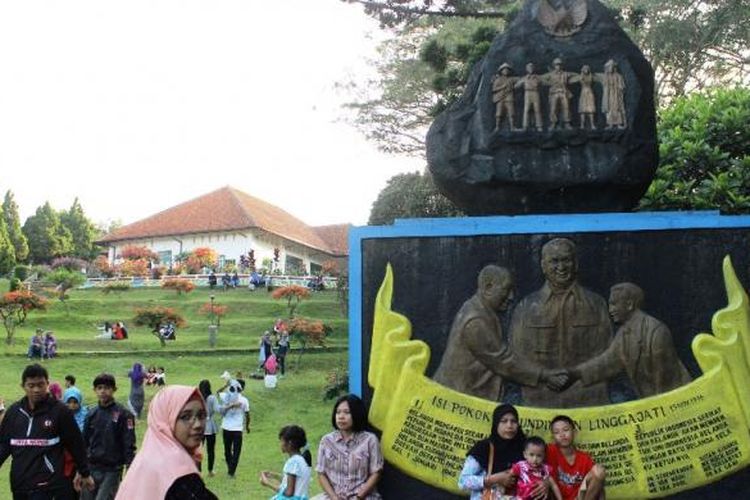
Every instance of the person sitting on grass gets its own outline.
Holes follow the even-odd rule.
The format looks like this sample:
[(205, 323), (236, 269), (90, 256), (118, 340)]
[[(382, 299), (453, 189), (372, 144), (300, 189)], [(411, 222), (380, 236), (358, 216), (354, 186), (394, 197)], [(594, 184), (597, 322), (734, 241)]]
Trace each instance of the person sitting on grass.
[(47, 359), (51, 359), (56, 356), (57, 348), (57, 342), (55, 337), (52, 331), (47, 331), (44, 335), (44, 350), (43, 354)]
[(304, 429), (296, 425), (282, 427), (279, 434), (281, 452), (289, 454), (289, 459), (284, 463), (282, 475), (271, 471), (261, 471), (259, 483), (277, 492), (272, 500), (307, 500), (311, 472), (311, 455), (307, 447), (307, 441)]
[(44, 354), (44, 344), (43, 329), (37, 329), (34, 336), (30, 340), (27, 356), (30, 359), (37, 357), (42, 359)]
[(552, 419), (550, 426), (555, 442), (547, 445), (547, 462), (552, 469), (552, 475), (560, 490), (563, 500), (604, 500), (605, 467), (595, 463), (590, 455), (576, 448), (574, 441), (576, 433), (575, 423), (571, 418), (565, 415), (558, 415)]

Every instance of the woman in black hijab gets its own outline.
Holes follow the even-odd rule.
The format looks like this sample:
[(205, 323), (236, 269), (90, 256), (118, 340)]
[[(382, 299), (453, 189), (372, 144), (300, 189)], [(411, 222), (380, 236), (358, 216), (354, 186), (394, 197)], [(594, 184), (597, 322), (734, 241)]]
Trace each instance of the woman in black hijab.
[[(489, 437), (478, 442), (469, 450), (458, 483), (460, 489), (471, 493), (470, 500), (480, 500), (484, 488), (490, 488), (496, 496), (503, 494), (512, 496), (515, 492), (515, 486), (516, 478), (511, 475), (509, 470), (514, 463), (523, 459), (523, 451), (526, 438), (519, 425), (518, 411), (512, 405), (502, 404), (495, 408)], [(535, 498), (542, 499), (546, 497), (546, 486), (543, 485)], [(490, 469), (490, 460), (492, 464)]]

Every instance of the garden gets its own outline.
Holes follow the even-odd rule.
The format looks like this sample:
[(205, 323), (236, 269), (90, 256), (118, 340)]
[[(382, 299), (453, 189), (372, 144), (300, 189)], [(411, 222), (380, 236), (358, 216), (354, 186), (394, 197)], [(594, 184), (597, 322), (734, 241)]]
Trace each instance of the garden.
[[(96, 400), (90, 384), (96, 374), (105, 371), (116, 375), (119, 389), (116, 396), (121, 403), (127, 401), (129, 389), (128, 371), (134, 362), (165, 367), (167, 384), (197, 385), (201, 379), (208, 379), (215, 391), (223, 382), (219, 377), (226, 369), (231, 373), (242, 372), (247, 384), (245, 392), (251, 404), (251, 433), (246, 434), (236, 480), (227, 479), (221, 437), (217, 441), (217, 455), (214, 478), (203, 475), (210, 489), (221, 498), (266, 498), (272, 494), (258, 483), (260, 470), (280, 471), (285, 459), (278, 445), (278, 430), (285, 425), (295, 423), (305, 427), (313, 456), (319, 440), (330, 428), (331, 401), (346, 385), (348, 325), (336, 291), (311, 292), (290, 285), (270, 292), (240, 288), (225, 291), (199, 287), (186, 291), (171, 287), (110, 290), (68, 288), (61, 299), (60, 287), (31, 293), (40, 299), (35, 306), (15, 309), (26, 314), (21, 323), (19, 315), (10, 321), (15, 325), (12, 343), (1, 343), (0, 396), (9, 404), (21, 397), (20, 373), (29, 362), (25, 356), (29, 340), (37, 328), (54, 331), (58, 344), (58, 358), (42, 361), (49, 371), (51, 380), (61, 382), (66, 374), (75, 374), (87, 404), (95, 404)], [(258, 347), (262, 333), (271, 328), (278, 317), (288, 320), (292, 330), (291, 352), (287, 358), (287, 373), (275, 389), (267, 389), (262, 380), (251, 378), (258, 365)], [(152, 332), (154, 317), (163, 318), (166, 312), (179, 321), (175, 340), (162, 345)], [(129, 338), (119, 341), (96, 338), (104, 321), (123, 321), (127, 328)], [(211, 324), (219, 324), (216, 346), (209, 348), (208, 329)], [(8, 474), (0, 473), (0, 491), (9, 491)], [(136, 426), (139, 443), (145, 431), (145, 417)], [(8, 290), (9, 281), (0, 279), (0, 290)], [(309, 493), (314, 494), (321, 490), (314, 480)], [(147, 404), (156, 391), (146, 387)]]

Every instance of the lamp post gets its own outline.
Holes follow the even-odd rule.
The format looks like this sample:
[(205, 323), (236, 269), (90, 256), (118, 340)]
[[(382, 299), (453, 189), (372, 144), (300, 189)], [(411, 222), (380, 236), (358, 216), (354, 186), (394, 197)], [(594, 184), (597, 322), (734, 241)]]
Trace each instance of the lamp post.
[(215, 321), (216, 316), (215, 314), (214, 303), (215, 297), (212, 293), (210, 296), (211, 310), (211, 318), (210, 323), (208, 328), (209, 338), (209, 345), (212, 349), (215, 347), (217, 338), (218, 328)]

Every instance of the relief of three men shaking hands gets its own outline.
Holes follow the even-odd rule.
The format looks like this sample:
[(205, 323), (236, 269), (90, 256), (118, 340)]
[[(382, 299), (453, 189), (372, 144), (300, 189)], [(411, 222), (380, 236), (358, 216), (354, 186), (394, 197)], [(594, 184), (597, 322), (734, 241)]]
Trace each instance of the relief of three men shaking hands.
[[(575, 244), (570, 240), (557, 237), (542, 247), (541, 266), (546, 281), (541, 288), (525, 297), (515, 307), (510, 320), (510, 342), (505, 342), (498, 313), (507, 309), (513, 297), (513, 277), (507, 269), (493, 265), (485, 266), (478, 275), (476, 293), (465, 302), (454, 318), (445, 352), (432, 379), (443, 385), (468, 394), (491, 400), (502, 399), (504, 379), (520, 383), (524, 405), (565, 408), (610, 404), (606, 381), (624, 371), (630, 379), (638, 397), (646, 397), (673, 389), (689, 382), (692, 378), (678, 358), (668, 326), (641, 310), (644, 297), (642, 290), (633, 283), (621, 283), (611, 287), (609, 302), (577, 283), (577, 264)], [(613, 338), (610, 317), (618, 328)]]

